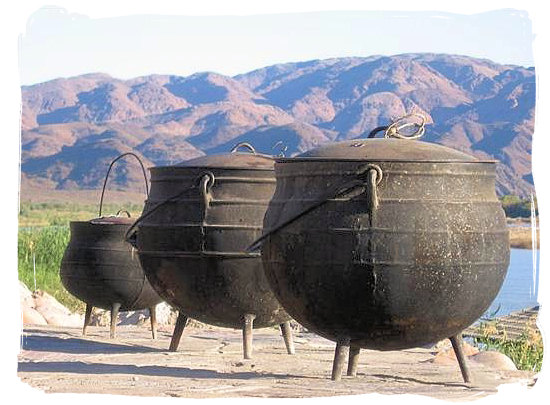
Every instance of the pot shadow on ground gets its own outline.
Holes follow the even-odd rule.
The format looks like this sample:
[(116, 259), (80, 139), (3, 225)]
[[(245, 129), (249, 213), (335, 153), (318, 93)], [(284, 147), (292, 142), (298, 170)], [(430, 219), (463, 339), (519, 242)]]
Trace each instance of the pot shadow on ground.
[(214, 370), (200, 369), (193, 369), (185, 367), (153, 366), (140, 366), (125, 364), (106, 364), (96, 363), (92, 364), (83, 362), (23, 362), (18, 364), (18, 372), (64, 373), (83, 374), (95, 375), (100, 374), (114, 374), (137, 375), (157, 377), (178, 377), (191, 378), (214, 379), (239, 379), (246, 380), (264, 378), (287, 379), (295, 378), (308, 379), (316, 379), (315, 377), (255, 372), (242, 372), (228, 373), (218, 372)]
[(103, 342), (77, 338), (61, 338), (53, 336), (33, 335), (28, 336), (22, 336), (21, 343), (21, 349), (26, 350), (78, 354), (109, 354), (132, 353), (145, 353), (162, 352), (167, 350), (152, 347)]
[(379, 378), (385, 380), (390, 380), (394, 382), (406, 382), (419, 384), (430, 385), (438, 385), (448, 387), (461, 387), (471, 389), (473, 384), (469, 383), (460, 382), (456, 382), (448, 381), (450, 382), (445, 382), (425, 381), (410, 377), (402, 377), (393, 375), (377, 374), (372, 374), (371, 377)]

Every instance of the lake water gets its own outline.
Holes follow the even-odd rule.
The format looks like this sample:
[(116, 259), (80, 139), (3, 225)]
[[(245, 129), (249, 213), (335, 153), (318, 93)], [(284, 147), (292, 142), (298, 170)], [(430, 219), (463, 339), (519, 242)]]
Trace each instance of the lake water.
[(502, 316), (514, 311), (520, 310), (538, 305), (537, 299), (538, 295), (538, 274), (539, 250), (535, 250), (535, 264), (533, 258), (533, 250), (527, 249), (511, 249), (510, 265), (504, 283), (499, 293), (493, 302), (486, 315), (498, 311), (494, 316)]

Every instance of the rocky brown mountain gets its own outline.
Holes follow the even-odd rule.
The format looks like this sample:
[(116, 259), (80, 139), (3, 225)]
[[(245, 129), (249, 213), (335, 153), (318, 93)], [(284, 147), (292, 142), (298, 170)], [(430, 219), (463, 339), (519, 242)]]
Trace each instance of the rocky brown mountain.
[[(148, 166), (171, 164), (205, 154), (227, 151), (238, 141), (249, 141), (261, 152), (289, 155), (304, 151), (323, 143), (365, 136), (372, 129), (410, 111), (423, 112), (429, 119), (425, 140), (442, 144), (482, 157), (499, 160), (497, 189), (500, 194), (530, 195), (534, 191), (531, 167), (531, 141), (534, 128), (535, 94), (535, 69), (502, 64), (464, 56), (436, 54), (403, 54), (405, 55), (340, 58), (274, 65), (233, 77), (207, 72), (187, 76), (152, 75), (128, 80), (119, 80), (104, 74), (90, 74), (22, 87), (22, 109), (21, 168), (25, 179), (61, 189), (100, 188), (108, 163), (119, 154), (128, 151), (140, 154)], [(139, 166), (127, 161), (113, 172), (113, 184), (122, 189), (141, 183)]]

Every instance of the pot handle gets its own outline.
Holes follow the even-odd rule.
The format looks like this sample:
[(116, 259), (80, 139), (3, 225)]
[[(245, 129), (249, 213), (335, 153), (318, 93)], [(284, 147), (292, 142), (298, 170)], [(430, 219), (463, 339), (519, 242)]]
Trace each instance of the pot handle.
[(248, 149), (251, 153), (255, 154), (257, 153), (254, 147), (250, 144), (246, 142), (240, 142), (231, 149), (230, 153), (234, 153), (238, 151), (238, 149), (239, 149), (243, 147)]
[(125, 213), (129, 219), (130, 217), (131, 219), (131, 213), (130, 215), (129, 211), (125, 210), (119, 210), (116, 214), (117, 218), (120, 214)]
[(203, 198), (204, 216), (205, 218), (208, 209), (212, 200), (212, 195), (210, 191), (215, 181), (215, 177), (213, 173), (207, 170), (202, 176), (200, 180), (200, 188), (201, 194)]
[(272, 147), (272, 150), (275, 150), (275, 148), (280, 147), (278, 156), (281, 157), (285, 157), (285, 153), (288, 149), (288, 146), (285, 145), (283, 141), (279, 140), (281, 141), (276, 142)]
[[(132, 156), (136, 158), (141, 167), (144, 178), (146, 191), (146, 199), (149, 195), (149, 189), (147, 177), (146, 173), (145, 168), (140, 158), (135, 154), (131, 152), (127, 152), (120, 155), (113, 160), (109, 166), (103, 185), (100, 201), (99, 208), (99, 213), (98, 217), (101, 217), (102, 213), (102, 209), (105, 190), (109, 175), (113, 166), (117, 161), (126, 156)], [(118, 212), (117, 215), (118, 217)]]
[[(425, 132), (426, 117), (419, 113), (410, 113), (391, 121), (393, 122), (389, 125), (376, 127), (368, 134), (367, 138), (374, 138), (379, 132), (384, 131), (384, 137), (387, 138), (393, 137), (401, 139), (417, 139), (423, 136)], [(413, 122), (406, 122), (405, 120), (415, 117), (419, 119), (421, 123)], [(403, 129), (413, 127), (416, 129), (412, 132), (408, 131), (403, 132)]]
[(325, 194), (317, 201), (297, 214), (277, 225), (269, 230), (251, 244), (245, 251), (250, 252), (257, 250), (262, 244), (267, 237), (294, 222), (303, 216), (321, 206), (330, 200), (343, 196), (358, 188), (364, 188), (367, 194), (368, 209), (370, 213), (370, 219), (371, 223), (379, 204), (378, 198), (377, 187), (383, 177), (383, 173), (380, 167), (374, 164), (368, 164), (361, 168), (355, 173), (356, 178), (338, 187), (334, 188)]

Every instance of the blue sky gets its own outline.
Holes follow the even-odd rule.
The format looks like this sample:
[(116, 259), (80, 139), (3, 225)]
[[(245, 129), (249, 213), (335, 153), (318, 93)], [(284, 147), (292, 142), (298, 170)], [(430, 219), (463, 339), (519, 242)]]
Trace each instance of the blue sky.
[(526, 12), (510, 9), (498, 10), (475, 14), (454, 14), (446, 12), (414, 11), (332, 11), (243, 16), (186, 16), (154, 14), (91, 19), (88, 15), (72, 13), (60, 7), (47, 7), (36, 11), (29, 17), (26, 28), (20, 39), (20, 67), (21, 83), (27, 85), (52, 79), (94, 72), (103, 72), (122, 79), (156, 73), (165, 74), (188, 75), (198, 71), (213, 71), (228, 75), (233, 75), (276, 63), (347, 56), (389, 55), (413, 52), (427, 52), (459, 54), (490, 59), (500, 63), (530, 66), (534, 65), (532, 45), (533, 37), (531, 22)]

